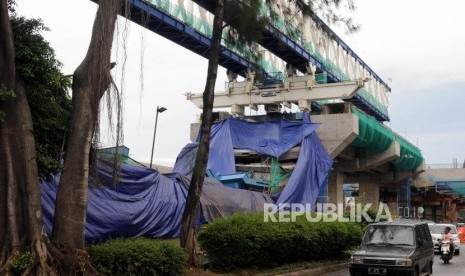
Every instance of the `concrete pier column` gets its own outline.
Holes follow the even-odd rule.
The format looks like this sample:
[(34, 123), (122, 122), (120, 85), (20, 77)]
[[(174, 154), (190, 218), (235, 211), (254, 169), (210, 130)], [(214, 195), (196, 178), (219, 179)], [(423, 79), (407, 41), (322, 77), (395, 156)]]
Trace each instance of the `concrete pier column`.
[(359, 185), (359, 202), (363, 204), (371, 203), (376, 212), (379, 206), (380, 194), (380, 183), (378, 182), (360, 182)]
[(336, 170), (331, 170), (329, 175), (328, 186), (328, 202), (333, 204), (344, 203), (343, 186), (344, 180), (344, 176), (343, 172)]

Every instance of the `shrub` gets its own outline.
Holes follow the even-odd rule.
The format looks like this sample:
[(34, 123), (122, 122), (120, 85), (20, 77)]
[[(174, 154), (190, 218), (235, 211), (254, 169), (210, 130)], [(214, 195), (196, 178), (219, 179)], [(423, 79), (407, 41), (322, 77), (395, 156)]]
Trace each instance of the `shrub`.
[(14, 255), (13, 256), (10, 265), (11, 272), (15, 274), (19, 274), (31, 266), (33, 261), (31, 253), (26, 251), (27, 252), (19, 252)]
[(199, 240), (203, 249), (207, 252), (212, 266), (226, 270), (238, 267), (270, 267), (290, 262), (312, 260), (323, 260), (335, 258), (342, 256), (344, 252), (360, 243), (363, 234), (362, 227), (355, 223), (329, 222), (308, 222), (305, 217), (299, 217), (297, 221), (293, 223), (263, 222), (263, 214), (237, 214), (225, 219), (219, 219), (205, 226), (199, 233)]
[(173, 243), (164, 241), (139, 238), (135, 239), (119, 239), (111, 240), (101, 244), (89, 246), (88, 250), (91, 262), (101, 275), (181, 275), (184, 267), (186, 263), (187, 257), (182, 249)]

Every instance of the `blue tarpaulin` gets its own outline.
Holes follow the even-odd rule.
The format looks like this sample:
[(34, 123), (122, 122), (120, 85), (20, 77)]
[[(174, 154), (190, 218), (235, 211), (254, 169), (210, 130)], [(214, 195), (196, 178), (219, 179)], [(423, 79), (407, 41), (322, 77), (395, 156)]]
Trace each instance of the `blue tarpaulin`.
[[(87, 218), (85, 237), (87, 242), (95, 242), (118, 237), (135, 237), (139, 236), (158, 237), (179, 237), (181, 220), (190, 181), (189, 176), (193, 169), (198, 144), (194, 143), (186, 146), (178, 157), (172, 174), (163, 175), (153, 169), (122, 164), (116, 182), (113, 176), (113, 168), (103, 161), (98, 164), (98, 181), (89, 179)], [(315, 203), (319, 190), (327, 175), (332, 162), (314, 131), (319, 125), (310, 122), (307, 114), (302, 123), (284, 120), (254, 123), (232, 118), (213, 124), (208, 168), (216, 175), (235, 174), (234, 149), (247, 149), (278, 158), (300, 143), (301, 147), (296, 166), (286, 186), (278, 199), (278, 203)], [(214, 178), (206, 178), (201, 196), (197, 226), (217, 218), (229, 216), (236, 212), (263, 212), (264, 203), (275, 203), (270, 197), (262, 193), (226, 187)], [(56, 197), (60, 175), (41, 183), (44, 225), (47, 233), (51, 235)]]
[[(304, 114), (303, 122), (288, 121), (284, 119), (257, 123), (234, 118), (230, 118), (216, 123), (212, 126), (209, 159), (207, 168), (216, 175), (225, 175), (235, 173), (234, 149), (247, 149), (278, 158), (300, 143), (301, 147), (296, 166), (286, 186), (278, 199), (278, 203), (293, 203), (314, 204), (320, 189), (332, 165), (332, 160), (326, 152), (315, 132), (319, 124), (310, 122), (309, 114)], [(194, 163), (198, 143), (193, 143), (186, 146), (179, 155), (173, 171), (185, 174), (191, 174)]]
[(437, 177), (431, 174), (429, 178), (432, 182), (436, 183), (436, 188), (438, 189), (447, 190), (451, 190), (456, 193), (460, 195), (465, 196), (465, 179), (461, 178), (449, 178), (449, 179)]
[[(163, 175), (151, 169), (122, 164), (118, 182), (114, 185), (113, 172), (111, 167), (100, 162), (98, 172), (100, 186), (98, 186), (90, 179), (88, 195), (87, 222), (85, 236), (87, 242), (95, 242), (118, 237), (135, 237), (139, 236), (158, 237), (177, 237), (180, 233), (180, 226), (190, 179), (185, 176), (178, 174)], [(207, 178), (204, 184), (200, 202), (198, 225), (211, 221), (216, 218), (229, 216), (236, 212), (262, 212), (264, 203), (273, 203), (274, 201), (266, 195), (261, 193), (225, 187), (223, 184), (211, 178)], [(45, 229), (49, 235), (52, 231), (55, 201), (60, 176), (56, 176), (49, 181), (41, 183), (41, 188), (43, 208), (43, 217)]]

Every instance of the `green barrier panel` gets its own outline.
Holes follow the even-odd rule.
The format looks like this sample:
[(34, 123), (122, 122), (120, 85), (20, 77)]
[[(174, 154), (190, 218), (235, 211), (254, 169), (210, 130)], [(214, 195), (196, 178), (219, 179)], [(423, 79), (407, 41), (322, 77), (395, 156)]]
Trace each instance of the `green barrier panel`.
[(394, 136), (393, 132), (389, 129), (385, 127), (374, 118), (366, 115), (353, 106), (352, 111), (359, 119), (359, 135), (352, 143), (353, 146), (363, 148), (369, 149), (371, 152), (378, 153), (385, 151), (390, 147), (394, 140)]
[(415, 146), (410, 143), (404, 138), (396, 134), (396, 139), (400, 145), (400, 153), (401, 157), (393, 161), (392, 164), (397, 168), (402, 171), (413, 171), (417, 169), (422, 163), (424, 159), (422, 155), (420, 150)]
[(279, 191), (279, 189), (278, 185), (283, 181), (288, 178), (291, 174), (290, 172), (283, 172), (279, 165), (278, 159), (273, 157), (272, 159), (271, 157), (270, 179), (270, 189), (272, 193), (275, 193)]

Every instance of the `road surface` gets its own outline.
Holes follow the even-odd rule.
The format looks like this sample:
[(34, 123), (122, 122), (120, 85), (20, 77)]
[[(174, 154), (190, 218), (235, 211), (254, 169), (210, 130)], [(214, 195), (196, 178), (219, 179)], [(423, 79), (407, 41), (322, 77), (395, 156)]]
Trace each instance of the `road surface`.
[[(461, 252), (460, 256), (455, 256), (450, 262), (449, 264), (444, 264), (440, 259), (440, 255), (435, 255), (435, 258), (433, 268), (433, 276), (454, 276), (465, 275), (465, 252)], [(321, 276), (349, 276), (350, 274), (348, 269), (338, 271), (325, 274)], [(464, 243), (462, 245), (462, 249), (465, 249)]]

